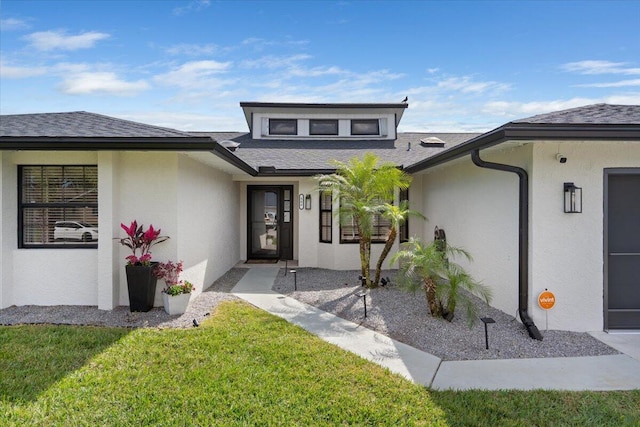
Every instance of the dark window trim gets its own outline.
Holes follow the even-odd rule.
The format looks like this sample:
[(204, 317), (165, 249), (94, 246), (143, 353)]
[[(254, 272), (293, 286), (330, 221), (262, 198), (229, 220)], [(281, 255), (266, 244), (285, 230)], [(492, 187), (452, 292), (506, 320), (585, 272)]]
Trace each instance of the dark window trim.
[[(380, 121), (377, 119), (352, 119), (351, 122), (351, 135), (362, 136), (379, 136), (380, 134)], [(354, 132), (354, 124), (358, 124), (359, 123), (366, 123), (370, 124), (375, 123), (376, 127), (376, 132), (374, 133), (360, 132)]]
[[(333, 210), (332, 212), (333, 197), (332, 193), (328, 191), (324, 192), (319, 192), (319, 243), (332, 243), (333, 223)], [(323, 221), (323, 214), (329, 213), (329, 221), (327, 225)], [(323, 197), (328, 197), (328, 208), (324, 207), (323, 209)], [(329, 239), (323, 239), (323, 229), (328, 230)]]
[[(405, 217), (405, 221), (400, 226), (398, 232), (400, 244), (401, 243), (407, 242), (409, 239), (409, 219)], [(405, 201), (409, 202), (409, 189), (404, 190), (400, 190), (399, 195), (399, 202)]]
[[(288, 136), (297, 135), (298, 133), (298, 120), (296, 119), (289, 119), (273, 118), (269, 118), (269, 135), (283, 135)], [(294, 124), (293, 128), (293, 132), (276, 132), (272, 131), (272, 122), (280, 122), (284, 123), (285, 122)]]
[[(58, 243), (44, 244), (25, 244), (23, 241), (23, 229), (24, 225), (23, 208), (47, 208), (66, 207), (73, 206), (73, 204), (57, 202), (53, 203), (23, 203), (23, 190), (22, 186), (23, 170), (26, 167), (92, 167), (97, 169), (97, 165), (93, 164), (23, 164), (18, 166), (18, 188), (17, 201), (18, 207), (17, 211), (18, 219), (17, 217), (18, 249), (98, 249), (98, 243), (72, 244), (62, 244)], [(98, 203), (83, 203), (82, 205), (89, 208), (98, 209)]]
[[(339, 135), (339, 119), (309, 119), (309, 134), (315, 136), (320, 135), (331, 136), (335, 136)], [(335, 132), (313, 132), (312, 130), (313, 126), (311, 125), (314, 123), (328, 123), (335, 124)]]
[[(343, 235), (342, 230), (343, 226), (341, 220), (340, 225), (340, 244), (359, 244), (359, 237), (357, 238), (347, 240), (343, 239)], [(386, 238), (378, 239), (372, 238), (371, 241), (372, 244), (382, 244), (386, 243)], [(383, 219), (381, 214), (376, 214), (377, 219), (373, 222), (377, 221), (378, 223)], [(377, 228), (387, 227), (388, 229), (388, 225), (374, 225), (374, 230), (376, 226)]]

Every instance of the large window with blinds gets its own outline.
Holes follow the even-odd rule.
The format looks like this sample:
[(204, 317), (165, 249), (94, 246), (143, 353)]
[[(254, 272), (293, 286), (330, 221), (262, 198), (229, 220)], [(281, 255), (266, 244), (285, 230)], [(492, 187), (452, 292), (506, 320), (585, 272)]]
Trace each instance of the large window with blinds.
[(98, 240), (98, 184), (97, 165), (23, 165), (18, 167), (19, 178), (18, 183), (19, 210), (18, 221), (18, 244), (20, 248), (49, 248), (53, 247), (68, 248), (96, 248)]
[(325, 243), (332, 243), (332, 193), (329, 191), (320, 192), (320, 237), (319, 241)]
[[(391, 222), (380, 214), (375, 214), (373, 219), (371, 241), (373, 243), (385, 243), (391, 226)], [(341, 221), (340, 228), (340, 243), (359, 243), (359, 236), (355, 220), (351, 219), (346, 221)]]

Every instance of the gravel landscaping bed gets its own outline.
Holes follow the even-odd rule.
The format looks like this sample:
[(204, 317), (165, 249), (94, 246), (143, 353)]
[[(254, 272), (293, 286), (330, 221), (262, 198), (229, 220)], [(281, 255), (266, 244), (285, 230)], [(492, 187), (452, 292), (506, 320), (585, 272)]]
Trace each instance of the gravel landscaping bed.
[(470, 330), (459, 306), (452, 322), (430, 316), (424, 292), (408, 293), (394, 284), (394, 271), (383, 272), (383, 277), (391, 277), (392, 284), (369, 291), (367, 298), (367, 319), (364, 318), (363, 300), (355, 295), (365, 290), (358, 282), (359, 271), (340, 271), (310, 268), (297, 268), (297, 291), (294, 292), (294, 277), (290, 273), (285, 276), (282, 268), (274, 285), (274, 290), (368, 328), (446, 360), (469, 360), (556, 357), (593, 356), (620, 353), (586, 333), (551, 330), (545, 331), (545, 324), (536, 324), (545, 338), (541, 341), (531, 339), (523, 326), (515, 317), (489, 306), (478, 298), (473, 297), (480, 317), (492, 317), (497, 323), (489, 325), (489, 350), (485, 349), (484, 325), (478, 319)]
[(209, 313), (222, 301), (238, 299), (229, 293), (232, 288), (249, 270), (233, 268), (227, 272), (202, 293), (190, 301), (187, 312), (182, 315), (168, 315), (162, 307), (157, 307), (147, 312), (130, 312), (128, 306), (120, 306), (111, 311), (101, 310), (94, 306), (13, 306), (0, 310), (0, 325), (31, 324), (54, 324), (87, 325), (115, 327), (133, 327), (186, 328), (193, 327), (193, 320), (201, 321)]
[[(489, 350), (485, 349), (484, 325), (478, 320), (470, 330), (463, 314), (458, 311), (452, 322), (430, 316), (423, 291), (412, 294), (400, 289), (394, 282), (394, 271), (385, 271), (383, 277), (391, 276), (392, 284), (368, 291), (367, 302), (367, 319), (364, 318), (363, 300), (355, 295), (364, 290), (357, 281), (359, 271), (339, 271), (311, 268), (297, 268), (297, 291), (294, 293), (294, 276), (281, 268), (274, 285), (274, 290), (358, 324), (447, 360), (465, 360), (587, 356), (618, 354), (615, 350), (585, 333), (552, 330), (544, 331), (544, 324), (537, 325), (544, 336), (543, 342), (531, 339), (522, 325), (513, 316), (490, 307), (474, 297), (480, 317), (492, 317), (497, 323), (489, 325)], [(140, 312), (131, 313), (126, 306), (107, 311), (88, 306), (13, 306), (0, 310), (0, 325), (31, 324), (58, 324), (127, 327), (192, 328), (194, 319), (201, 322), (221, 301), (238, 299), (229, 292), (249, 269), (232, 268), (190, 303), (186, 314), (170, 316), (160, 306), (146, 313)]]

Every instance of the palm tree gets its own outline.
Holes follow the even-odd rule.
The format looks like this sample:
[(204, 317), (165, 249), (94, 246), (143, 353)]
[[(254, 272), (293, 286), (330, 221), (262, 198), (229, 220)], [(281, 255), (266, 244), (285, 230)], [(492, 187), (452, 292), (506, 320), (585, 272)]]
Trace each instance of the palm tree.
[(445, 270), (444, 279), (440, 281), (437, 289), (438, 296), (441, 301), (446, 299), (445, 308), (443, 315), (447, 320), (452, 321), (458, 301), (460, 301), (464, 307), (467, 320), (470, 327), (474, 324), (475, 320), (478, 316), (477, 309), (469, 295), (460, 291), (463, 289), (482, 298), (488, 304), (491, 300), (492, 296), (492, 292), (490, 288), (476, 281), (456, 263), (449, 263), (448, 268)]
[[(460, 255), (471, 261), (471, 255), (466, 250), (435, 242), (426, 244), (419, 240), (412, 238), (404, 245), (404, 249), (400, 251), (392, 257), (392, 262), (399, 262), (398, 281), (406, 289), (414, 292), (421, 287), (425, 292), (430, 311), (433, 317), (441, 317), (444, 313), (451, 321), (458, 300), (463, 302), (467, 310), (467, 314), (473, 316), (472, 301), (460, 292), (463, 288), (476, 294), (477, 292), (488, 304), (492, 296), (489, 288), (474, 281), (466, 271), (459, 265), (449, 259)], [(443, 297), (446, 297), (446, 311), (443, 305)], [(470, 323), (475, 319), (468, 316)]]
[(395, 188), (407, 189), (409, 185), (411, 178), (392, 163), (386, 162), (378, 165), (379, 157), (371, 153), (365, 153), (362, 159), (355, 157), (345, 163), (337, 161), (332, 162), (336, 167), (336, 172), (329, 175), (322, 175), (314, 177), (319, 181), (320, 191), (331, 191), (337, 194), (340, 199), (340, 206), (338, 213), (341, 224), (354, 223), (358, 234), (361, 265), (361, 272), (366, 286), (371, 287), (370, 273), (371, 239), (375, 214), (381, 213), (384, 202), (392, 199)]
[(375, 278), (373, 284), (374, 287), (378, 286), (379, 282), (383, 263), (390, 252), (397, 237), (397, 233), (399, 228), (406, 220), (409, 215), (420, 216), (418, 217), (426, 218), (421, 213), (409, 209), (409, 201), (403, 200), (397, 206), (389, 203), (382, 204), (382, 216), (390, 221), (390, 227), (385, 244), (385, 245), (376, 265)]

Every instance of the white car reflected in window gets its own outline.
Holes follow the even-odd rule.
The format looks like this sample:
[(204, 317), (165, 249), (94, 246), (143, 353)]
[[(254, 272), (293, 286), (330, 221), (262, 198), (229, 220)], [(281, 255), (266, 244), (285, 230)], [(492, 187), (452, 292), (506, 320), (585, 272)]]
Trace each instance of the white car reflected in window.
[(59, 241), (69, 241), (92, 242), (98, 241), (98, 227), (95, 225), (81, 222), (71, 221), (59, 221), (55, 223), (54, 230), (54, 240)]

